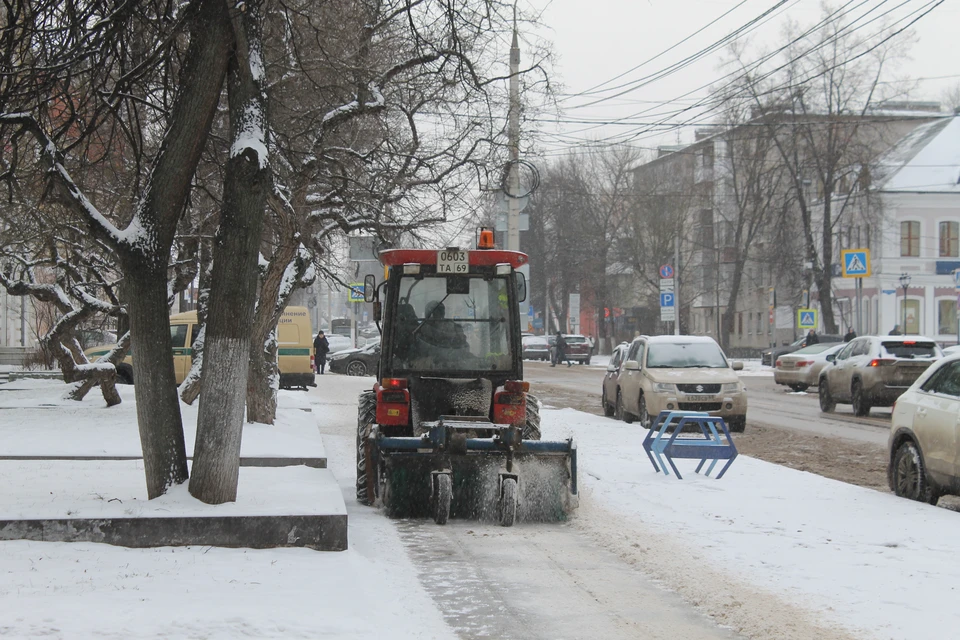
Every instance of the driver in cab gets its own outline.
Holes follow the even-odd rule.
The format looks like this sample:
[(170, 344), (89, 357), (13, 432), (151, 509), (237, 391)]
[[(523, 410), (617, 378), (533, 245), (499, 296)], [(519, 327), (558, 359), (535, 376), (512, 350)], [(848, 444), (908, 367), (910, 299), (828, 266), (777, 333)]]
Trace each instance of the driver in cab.
[(417, 332), (420, 339), (432, 346), (448, 349), (468, 349), (468, 343), (464, 331), (457, 323), (445, 318), (445, 308), (442, 302), (432, 301), (425, 306), (426, 315)]

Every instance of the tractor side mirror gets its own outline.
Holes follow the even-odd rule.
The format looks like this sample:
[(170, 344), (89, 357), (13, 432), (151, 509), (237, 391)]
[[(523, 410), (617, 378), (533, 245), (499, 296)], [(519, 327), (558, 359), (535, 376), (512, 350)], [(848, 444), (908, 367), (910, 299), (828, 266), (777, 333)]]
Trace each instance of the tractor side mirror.
[(741, 361), (733, 361), (732, 363), (732, 367), (731, 367), (733, 371), (740, 371), (744, 369), (744, 363)]
[(382, 318), (382, 312), (381, 303), (378, 299), (373, 302), (373, 317), (375, 322), (379, 323)]
[(369, 303), (374, 301), (376, 294), (376, 279), (374, 275), (370, 274), (365, 276), (363, 293), (365, 302)]
[(520, 271), (515, 271), (516, 278), (517, 296), (518, 302), (524, 302), (527, 297), (527, 288), (526, 279), (524, 273)]

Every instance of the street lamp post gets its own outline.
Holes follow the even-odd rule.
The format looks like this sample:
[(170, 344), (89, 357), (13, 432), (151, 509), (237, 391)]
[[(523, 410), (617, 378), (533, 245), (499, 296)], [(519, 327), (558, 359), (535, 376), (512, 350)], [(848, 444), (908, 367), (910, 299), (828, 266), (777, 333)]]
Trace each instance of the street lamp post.
[(903, 299), (902, 303), (903, 307), (902, 312), (902, 320), (901, 331), (905, 336), (907, 333), (907, 308), (906, 304), (907, 300), (908, 290), (911, 280), (911, 276), (907, 273), (903, 272), (899, 278), (900, 285), (903, 290)]

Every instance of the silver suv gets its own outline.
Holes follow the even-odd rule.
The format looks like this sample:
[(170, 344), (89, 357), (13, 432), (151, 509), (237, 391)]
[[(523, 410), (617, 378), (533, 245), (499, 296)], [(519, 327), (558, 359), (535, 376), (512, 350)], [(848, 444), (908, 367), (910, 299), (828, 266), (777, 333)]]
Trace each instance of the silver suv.
[(668, 336), (637, 337), (632, 343), (623, 363), (617, 380), (616, 411), (628, 424), (638, 419), (644, 427), (649, 427), (652, 419), (664, 410), (702, 411), (724, 418), (731, 431), (743, 431), (746, 423), (747, 399), (745, 389), (735, 371), (744, 368), (741, 362), (729, 362), (718, 345), (712, 338), (700, 336)]
[(865, 336), (853, 340), (835, 356), (828, 356), (833, 361), (820, 373), (818, 389), (821, 412), (833, 412), (837, 403), (851, 403), (856, 416), (867, 416), (873, 406), (892, 406), (897, 399), (931, 364), (943, 355), (936, 343), (928, 338), (917, 336)]

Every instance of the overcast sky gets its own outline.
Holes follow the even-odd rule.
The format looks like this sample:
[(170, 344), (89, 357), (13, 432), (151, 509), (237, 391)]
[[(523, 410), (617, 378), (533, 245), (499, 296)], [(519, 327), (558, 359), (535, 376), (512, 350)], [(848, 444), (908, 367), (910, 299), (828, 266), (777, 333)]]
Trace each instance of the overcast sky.
[[(554, 73), (566, 94), (579, 94), (629, 71), (608, 86), (624, 83), (661, 70), (701, 50), (776, 5), (777, 0), (519, 0), (534, 11), (542, 11), (541, 21), (546, 27), (539, 35), (551, 41), (557, 58)], [(717, 52), (676, 73), (614, 99), (581, 108), (571, 108), (592, 99), (574, 95), (563, 100), (564, 136), (541, 135), (538, 147), (541, 151), (557, 150), (582, 138), (593, 139), (618, 135), (627, 137), (645, 123), (661, 120), (677, 105), (688, 105), (707, 94), (705, 90), (695, 91), (717, 79), (720, 56)], [(947, 0), (913, 26), (918, 39), (899, 73), (923, 79), (912, 99), (938, 100), (944, 88), (960, 83), (960, 64), (957, 53), (957, 27), (960, 23), (960, 1)], [(770, 49), (784, 44), (781, 24), (789, 17), (803, 24), (813, 24), (822, 16), (820, 0), (789, 0), (766, 22), (748, 35), (750, 45)], [(873, 16), (886, 12), (895, 20), (935, 4), (937, 0), (856, 0), (860, 12), (870, 8)], [(678, 141), (676, 132), (666, 133), (647, 133), (631, 139), (632, 144), (649, 147)], [(629, 118), (629, 125), (595, 127), (591, 122)], [(690, 141), (692, 128), (680, 132), (682, 142)], [(629, 69), (662, 54), (633, 72)], [(544, 130), (554, 131), (556, 127), (542, 122)], [(674, 105), (664, 109), (665, 101)]]

